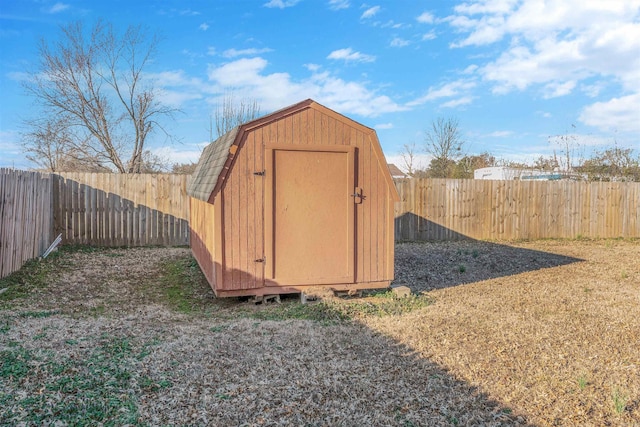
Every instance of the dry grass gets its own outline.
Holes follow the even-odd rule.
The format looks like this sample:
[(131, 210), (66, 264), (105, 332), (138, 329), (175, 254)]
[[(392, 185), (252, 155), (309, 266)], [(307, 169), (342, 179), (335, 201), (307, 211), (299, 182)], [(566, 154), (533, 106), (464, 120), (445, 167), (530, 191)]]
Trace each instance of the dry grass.
[[(411, 275), (426, 277), (409, 283), (417, 289), (428, 288), (435, 304), (427, 309), (394, 319), (372, 319), (365, 321), (368, 326), (419, 352), (422, 357), (440, 365), (457, 378), (478, 387), (503, 404), (526, 416), (536, 425), (605, 425), (640, 426), (640, 261), (640, 246), (637, 241), (542, 241), (505, 246), (488, 243), (465, 243), (452, 254), (452, 244), (401, 244), (398, 253), (407, 255), (402, 262), (414, 265), (449, 265), (449, 269), (410, 268)], [(455, 272), (452, 266), (459, 262), (469, 263), (466, 273)], [(446, 287), (447, 283), (456, 283), (456, 274), (462, 286)], [(464, 258), (442, 262), (441, 256)], [(496, 271), (495, 265), (504, 265), (505, 272)], [(480, 253), (475, 257), (464, 254), (474, 250)]]
[(63, 253), (38, 272), (21, 278), (29, 294), (10, 298), (13, 288), (0, 297), (0, 425), (39, 425), (57, 421), (70, 424), (191, 425), (391, 425), (395, 426), (468, 425), (640, 425), (640, 246), (637, 241), (547, 241), (504, 245), (482, 242), (435, 244), (402, 244), (397, 247), (397, 280), (426, 293), (433, 304), (408, 306), (405, 314), (379, 316), (374, 297), (301, 307), (295, 300), (263, 306), (235, 300), (215, 300), (185, 248), (89, 250)]

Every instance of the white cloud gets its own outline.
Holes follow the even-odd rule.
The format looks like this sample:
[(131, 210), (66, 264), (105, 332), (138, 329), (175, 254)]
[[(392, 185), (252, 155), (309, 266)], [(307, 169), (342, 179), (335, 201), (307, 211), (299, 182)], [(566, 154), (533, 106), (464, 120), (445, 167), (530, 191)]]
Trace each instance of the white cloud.
[(547, 99), (564, 96), (570, 94), (576, 86), (576, 82), (571, 80), (563, 83), (557, 82), (552, 82), (545, 85), (544, 90), (544, 98)]
[(472, 74), (476, 72), (476, 69), (477, 71), (479, 67), (477, 65), (473, 64), (468, 66), (462, 71), (462, 74)]
[(459, 13), (469, 14), (470, 15), (487, 13), (504, 14), (509, 12), (518, 4), (519, 0), (486, 0), (484, 1), (478, 1), (465, 3), (455, 6), (454, 10)]
[(350, 48), (345, 48), (332, 51), (327, 57), (327, 59), (343, 60), (349, 62), (349, 61), (358, 62), (371, 62), (375, 61), (376, 57), (371, 55), (360, 53), (362, 52), (355, 52)]
[(231, 91), (238, 96), (255, 99), (264, 111), (272, 111), (295, 103), (310, 97), (331, 108), (346, 114), (355, 114), (366, 117), (374, 117), (387, 113), (407, 110), (408, 107), (399, 105), (390, 98), (364, 82), (344, 80), (333, 75), (315, 64), (305, 64), (309, 73), (306, 77), (294, 79), (290, 74), (282, 72), (267, 73), (268, 62), (262, 57), (253, 58), (241, 58), (219, 65), (209, 65), (206, 80), (192, 77), (181, 70), (145, 74), (145, 79), (149, 79), (160, 92), (160, 101), (172, 107), (186, 108), (192, 102), (204, 102), (215, 105), (219, 103), (225, 95)]
[(329, 0), (328, 5), (329, 5), (329, 9), (334, 10), (338, 10), (345, 9), (350, 7), (350, 3), (349, 0)]
[[(414, 170), (421, 170), (425, 169), (429, 166), (432, 156), (428, 154), (420, 153), (414, 154), (413, 165), (412, 165)], [(407, 169), (400, 151), (396, 153), (398, 154), (385, 153), (386, 162), (394, 164), (403, 171), (407, 173)]]
[(616, 98), (603, 102), (597, 102), (584, 108), (579, 117), (580, 121), (590, 126), (596, 127), (604, 131), (618, 131), (636, 133), (640, 133), (640, 92)]
[(410, 44), (411, 43), (407, 40), (403, 39), (399, 37), (394, 37), (390, 43), (390, 46), (395, 47), (404, 47)]
[(163, 104), (173, 108), (178, 108), (185, 104), (186, 102), (199, 99), (203, 99), (203, 95), (201, 93), (193, 92), (188, 92), (181, 90), (159, 89), (159, 99)]
[(488, 137), (499, 138), (504, 138), (513, 135), (513, 132), (511, 131), (495, 131), (487, 135)]
[(542, 85), (544, 96), (562, 96), (571, 92), (573, 84), (597, 76), (616, 79), (626, 90), (636, 90), (640, 85), (640, 57), (637, 53), (640, 49), (640, 0), (616, 1), (559, 0), (544, 2), (536, 0), (471, 0), (455, 7), (455, 14), (445, 19), (452, 27), (464, 36), (451, 47), (480, 46), (505, 40), (508, 46), (496, 59), (485, 64), (481, 70), (485, 79), (493, 83), (495, 93), (504, 93), (514, 90), (524, 90), (533, 85)]
[(435, 22), (435, 16), (428, 12), (424, 12), (415, 19), (420, 23), (425, 23), (430, 24)]
[(68, 9), (70, 6), (69, 4), (65, 4), (60, 2), (56, 2), (48, 11), (48, 13), (53, 14), (61, 12)]
[(207, 48), (207, 55), (211, 56), (215, 56), (217, 53), (217, 51), (215, 47), (211, 47), (211, 46)]
[(179, 10), (179, 14), (183, 16), (197, 16), (201, 14), (199, 11), (194, 11), (190, 9)]
[(272, 49), (268, 48), (263, 48), (259, 49), (255, 48), (242, 49), (238, 50), (234, 48), (226, 50), (221, 55), (226, 58), (231, 58), (239, 56), (252, 56), (264, 53), (272, 52)]
[(376, 15), (380, 10), (381, 9), (380, 6), (373, 6), (364, 11), (361, 16), (361, 19), (367, 19), (372, 17)]
[(453, 108), (465, 105), (471, 104), (473, 100), (473, 97), (469, 96), (465, 96), (460, 98), (451, 100), (444, 103), (440, 104), (440, 107), (445, 108)]
[(453, 82), (447, 83), (437, 88), (431, 87), (427, 92), (427, 94), (407, 104), (409, 106), (415, 106), (423, 104), (427, 102), (443, 98), (449, 98), (458, 97), (463, 94), (465, 94), (476, 86), (475, 82), (467, 80), (458, 80)]
[(593, 147), (610, 146), (612, 142), (611, 138), (606, 136), (575, 133), (564, 133), (560, 135), (547, 136), (547, 140), (551, 147), (557, 146), (562, 147), (566, 147), (567, 143), (575, 145), (582, 148)]
[(172, 164), (177, 163), (179, 164), (197, 162), (201, 155), (203, 148), (209, 143), (203, 143), (201, 144), (189, 144), (183, 148), (170, 147), (166, 146), (158, 148), (151, 149), (152, 153)]
[(422, 39), (422, 41), (432, 40), (436, 38), (437, 38), (435, 31), (436, 30), (432, 30), (427, 33), (423, 34)]
[(208, 71), (209, 83), (217, 93), (208, 100), (216, 104), (224, 90), (232, 90), (240, 96), (249, 96), (257, 100), (265, 110), (275, 110), (294, 103), (306, 98), (312, 98), (324, 104), (333, 109), (349, 114), (356, 114), (367, 117), (374, 117), (385, 113), (406, 110), (406, 108), (395, 103), (388, 96), (378, 94), (376, 90), (368, 88), (365, 83), (344, 80), (333, 76), (328, 72), (313, 71), (307, 79), (295, 80), (287, 73), (265, 73), (268, 62), (262, 58), (244, 58), (218, 66), (211, 66)]
[[(244, 58), (223, 65), (219, 67), (211, 67), (208, 72), (208, 76), (210, 80), (218, 82), (223, 86), (227, 86), (231, 87), (249, 85), (254, 77), (257, 77), (259, 73), (265, 69), (267, 65), (267, 61), (259, 57), (248, 59)], [(285, 76), (282, 72), (280, 75)]]
[(0, 151), (7, 152), (17, 153), (22, 150), (18, 141), (20, 137), (18, 132), (12, 131), (0, 131)]
[(203, 31), (207, 31), (210, 26), (206, 23), (202, 23), (201, 25), (200, 23), (199, 29)]
[(28, 81), (32, 78), (31, 77), (27, 72), (16, 71), (14, 72), (8, 72), (6, 75), (9, 79), (18, 82), (24, 82)]
[(24, 156), (23, 150), (20, 143), (20, 134), (16, 131), (0, 131), (0, 153), (3, 153), (0, 157), (0, 167), (8, 167), (22, 169), (27, 169), (34, 166)]
[(295, 6), (300, 0), (271, 0), (263, 5), (265, 6), (263, 7), (272, 8), (278, 8), (283, 9), (289, 7)]
[(168, 71), (157, 73), (148, 73), (143, 77), (152, 81), (159, 91), (159, 99), (162, 103), (175, 108), (181, 107), (186, 102), (199, 99), (203, 99), (207, 93), (211, 93), (211, 89), (200, 79), (188, 77), (181, 69), (177, 71)]
[(374, 129), (382, 130), (391, 129), (393, 128), (393, 124), (391, 123), (380, 123), (382, 124), (378, 124), (374, 125)]
[(580, 90), (584, 93), (589, 97), (593, 98), (597, 97), (600, 93), (605, 87), (605, 85), (602, 81), (594, 84), (585, 84), (580, 86)]

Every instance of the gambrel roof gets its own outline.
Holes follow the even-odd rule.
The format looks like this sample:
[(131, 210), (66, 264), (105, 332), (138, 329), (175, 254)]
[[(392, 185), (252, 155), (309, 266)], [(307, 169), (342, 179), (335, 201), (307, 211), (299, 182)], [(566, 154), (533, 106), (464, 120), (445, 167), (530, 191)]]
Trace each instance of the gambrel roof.
[[(233, 164), (233, 160), (247, 132), (258, 127), (307, 108), (321, 109), (345, 120), (356, 126), (367, 130), (374, 145), (374, 150), (381, 164), (386, 165), (375, 131), (347, 117), (333, 111), (310, 99), (303, 101), (241, 125), (235, 128), (208, 145), (203, 152), (187, 186), (187, 194), (194, 198), (212, 203), (222, 187)], [(385, 178), (390, 189), (394, 201), (399, 200), (397, 192), (390, 174), (384, 174)]]
[(188, 184), (187, 193), (190, 196), (203, 201), (208, 201), (217, 184), (219, 178), (229, 157), (231, 147), (234, 143), (240, 127), (236, 127), (210, 144), (205, 148)]

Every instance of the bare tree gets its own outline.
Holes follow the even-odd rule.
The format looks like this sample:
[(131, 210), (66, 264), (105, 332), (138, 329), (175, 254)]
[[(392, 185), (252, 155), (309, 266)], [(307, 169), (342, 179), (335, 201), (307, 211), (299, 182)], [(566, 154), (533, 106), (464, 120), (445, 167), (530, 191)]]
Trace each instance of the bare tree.
[(38, 166), (38, 169), (49, 172), (71, 171), (94, 172), (108, 172), (109, 168), (93, 161), (88, 161), (82, 154), (85, 148), (86, 141), (81, 141), (77, 144), (71, 143), (72, 138), (67, 129), (68, 127), (63, 118), (52, 118), (46, 117), (42, 119), (35, 119), (28, 122), (29, 126), (28, 131), (22, 134), (23, 148), (28, 159)]
[(402, 162), (402, 166), (405, 169), (408, 176), (412, 177), (415, 176), (417, 164), (416, 166), (417, 151), (415, 142), (411, 142), (413, 143), (403, 145), (403, 149), (400, 154)]
[[(225, 94), (221, 102), (217, 107), (214, 113), (216, 137), (217, 138), (225, 134), (240, 125), (260, 117), (260, 107), (258, 103), (255, 99), (250, 99), (244, 98), (237, 101), (233, 94)], [(213, 134), (211, 138), (213, 141)]]
[(495, 166), (497, 163), (496, 158), (488, 152), (484, 152), (478, 155), (467, 155), (463, 157), (456, 163), (452, 177), (460, 179), (472, 179), (474, 176), (474, 171), (477, 169)]
[(431, 122), (431, 128), (426, 132), (425, 141), (425, 148), (427, 152), (433, 156), (429, 169), (429, 176), (437, 178), (443, 178), (452, 177), (453, 172), (456, 162), (463, 154), (464, 142), (460, 132), (458, 120), (453, 118), (439, 118)]
[(594, 181), (619, 181), (640, 182), (640, 155), (634, 157), (634, 150), (630, 148), (621, 148), (614, 144), (614, 146), (601, 151), (596, 152), (591, 158), (587, 159), (581, 167), (577, 168), (579, 172), (586, 174), (589, 180)]
[[(556, 164), (562, 173), (568, 176), (576, 167), (580, 167), (584, 161), (583, 156), (583, 150), (575, 133), (571, 133), (567, 130), (564, 134), (555, 135), (548, 137), (548, 140), (551, 145), (558, 147), (559, 151), (559, 155), (556, 155), (556, 151), (555, 148), (553, 157)], [(571, 124), (573, 131), (571, 132), (575, 132), (576, 126)]]
[(141, 155), (142, 160), (140, 165), (140, 169), (138, 173), (166, 173), (171, 170), (170, 163), (168, 159), (164, 157), (154, 153), (149, 150), (145, 150)]
[(185, 174), (190, 175), (194, 172), (197, 165), (197, 163), (195, 162), (188, 162), (186, 163), (175, 163), (172, 165), (171, 172), (174, 174)]
[[(157, 47), (158, 37), (149, 38), (140, 26), (129, 26), (123, 34), (117, 34), (111, 25), (99, 21), (87, 35), (81, 23), (77, 22), (61, 27), (61, 39), (53, 44), (42, 39), (39, 49), (40, 62), (39, 67), (25, 84), (27, 92), (42, 109), (43, 115), (62, 124), (65, 132), (51, 134), (46, 144), (62, 147), (84, 161), (100, 167), (108, 166), (122, 173), (142, 173), (146, 141), (149, 135), (156, 130), (164, 130), (158, 121), (162, 117), (171, 116), (174, 110), (164, 106), (158, 100), (158, 92), (143, 77), (143, 70), (148, 64)], [(35, 155), (38, 148), (27, 141), (26, 151)]]
[(557, 156), (554, 149), (554, 154), (548, 157), (540, 156), (534, 160), (533, 165), (534, 168), (539, 170), (546, 171), (556, 171), (560, 169), (560, 164), (558, 160)]

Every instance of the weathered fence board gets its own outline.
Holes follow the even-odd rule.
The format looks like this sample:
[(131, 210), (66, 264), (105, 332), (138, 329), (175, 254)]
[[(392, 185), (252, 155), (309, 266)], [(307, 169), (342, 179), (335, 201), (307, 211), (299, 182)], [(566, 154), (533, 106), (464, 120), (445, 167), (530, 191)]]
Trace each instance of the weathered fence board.
[(90, 244), (102, 246), (188, 245), (189, 240), (188, 213), (189, 205), (186, 193), (187, 175), (143, 174), (54, 173), (54, 195), (55, 229), (57, 233), (62, 233), (63, 243), (82, 244)]
[(640, 183), (553, 181), (501, 181), (479, 180), (415, 179), (396, 180), (396, 185), (402, 201), (395, 206), (396, 240), (456, 240), (468, 238), (498, 240), (587, 237), (592, 238), (640, 238)]
[(0, 278), (18, 270), (28, 260), (41, 255), (53, 241), (52, 190), (52, 178), (50, 174), (45, 174), (0, 168)]

